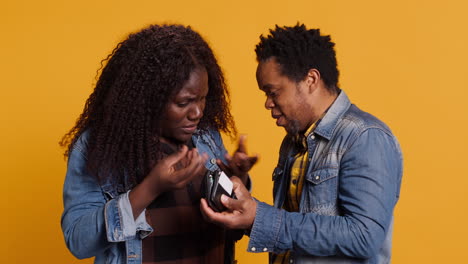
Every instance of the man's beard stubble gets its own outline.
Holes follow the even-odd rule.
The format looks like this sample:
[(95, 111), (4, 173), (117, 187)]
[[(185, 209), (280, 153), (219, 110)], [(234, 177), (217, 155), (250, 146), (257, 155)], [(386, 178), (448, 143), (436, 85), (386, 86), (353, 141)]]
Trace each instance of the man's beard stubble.
[(286, 128), (286, 132), (291, 136), (295, 136), (299, 135), (300, 131), (300, 125), (298, 120), (287, 119), (287, 122), (288, 124)]
[(303, 153), (307, 150), (304, 144), (305, 138), (305, 136), (302, 132), (301, 134), (299, 122), (298, 120), (288, 120), (288, 125), (286, 130), (288, 135), (292, 140), (293, 142), (294, 148), (296, 151), (296, 153)]

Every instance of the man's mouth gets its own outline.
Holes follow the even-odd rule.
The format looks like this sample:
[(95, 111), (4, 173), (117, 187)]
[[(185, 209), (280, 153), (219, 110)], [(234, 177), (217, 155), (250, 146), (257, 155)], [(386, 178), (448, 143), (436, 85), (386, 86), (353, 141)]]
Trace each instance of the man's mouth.
[(281, 123), (281, 122), (284, 118), (283, 115), (272, 115), (272, 118), (276, 119), (276, 125), (278, 126), (282, 126)]

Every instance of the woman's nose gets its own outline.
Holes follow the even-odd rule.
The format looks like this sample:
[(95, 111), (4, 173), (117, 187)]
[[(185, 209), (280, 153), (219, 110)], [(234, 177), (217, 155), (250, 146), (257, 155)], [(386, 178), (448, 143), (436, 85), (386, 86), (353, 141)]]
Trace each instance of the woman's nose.
[(194, 104), (194, 108), (193, 106), (190, 111), (188, 116), (190, 120), (194, 120), (201, 119), (201, 118), (203, 115), (204, 104)]

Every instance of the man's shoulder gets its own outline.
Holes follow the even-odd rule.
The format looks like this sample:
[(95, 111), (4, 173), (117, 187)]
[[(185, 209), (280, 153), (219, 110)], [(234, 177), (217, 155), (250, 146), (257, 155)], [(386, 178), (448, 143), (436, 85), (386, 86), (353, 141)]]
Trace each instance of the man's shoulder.
[(381, 120), (372, 114), (364, 111), (357, 107), (356, 105), (352, 104), (349, 108), (344, 114), (342, 118), (340, 123), (350, 128), (354, 128), (358, 131), (362, 132), (369, 129), (375, 128), (391, 134), (390, 128)]

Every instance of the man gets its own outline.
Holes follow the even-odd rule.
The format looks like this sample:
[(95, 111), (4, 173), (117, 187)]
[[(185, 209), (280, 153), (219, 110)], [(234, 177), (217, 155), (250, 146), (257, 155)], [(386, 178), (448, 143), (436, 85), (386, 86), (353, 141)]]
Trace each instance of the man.
[(402, 173), (402, 157), (398, 142), (384, 123), (350, 103), (346, 93), (338, 88), (338, 72), (334, 47), (329, 36), (323, 36), (318, 29), (309, 29), (299, 24), (293, 27), (277, 27), (266, 37), (262, 37), (256, 48), (258, 64), (257, 79), (259, 87), (266, 95), (265, 107), (270, 111), (278, 126), (284, 127), (287, 132), (280, 149), (278, 164), (273, 173), (274, 187), (274, 207), (254, 200), (239, 180), (234, 178), (234, 189), (238, 200), (222, 197), (222, 202), (229, 210), (222, 213), (215, 213), (202, 201), (202, 211), (212, 221), (230, 228), (246, 229), (250, 237), (248, 252), (270, 252), (270, 263), (386, 263), (390, 262), (393, 213), (399, 195)]

